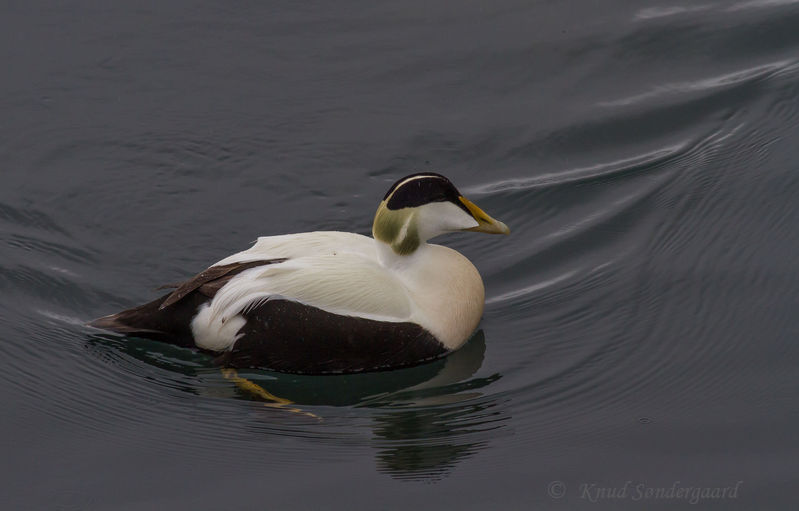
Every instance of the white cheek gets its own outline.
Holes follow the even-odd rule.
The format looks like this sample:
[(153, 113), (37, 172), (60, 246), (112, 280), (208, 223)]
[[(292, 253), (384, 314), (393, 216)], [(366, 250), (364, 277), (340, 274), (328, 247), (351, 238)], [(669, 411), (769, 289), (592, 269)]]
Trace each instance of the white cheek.
[(436, 202), (420, 206), (418, 226), (419, 233), (422, 240), (426, 240), (438, 235), (448, 232), (466, 229), (478, 226), (478, 222), (473, 217), (451, 202)]

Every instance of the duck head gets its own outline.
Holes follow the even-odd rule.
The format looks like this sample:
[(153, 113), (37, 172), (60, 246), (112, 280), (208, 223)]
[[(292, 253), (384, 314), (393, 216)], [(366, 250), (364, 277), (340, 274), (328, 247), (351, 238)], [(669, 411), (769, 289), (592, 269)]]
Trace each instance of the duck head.
[(510, 230), (504, 223), (491, 217), (476, 205), (461, 195), (454, 185), (445, 177), (439, 174), (427, 172), (407, 176), (397, 181), (388, 191), (379, 205), (374, 219), (372, 232), (375, 239), (389, 245), (396, 255), (411, 255), (423, 243), (434, 237), (448, 232), (461, 231), (469, 231), (496, 234), (509, 234)]

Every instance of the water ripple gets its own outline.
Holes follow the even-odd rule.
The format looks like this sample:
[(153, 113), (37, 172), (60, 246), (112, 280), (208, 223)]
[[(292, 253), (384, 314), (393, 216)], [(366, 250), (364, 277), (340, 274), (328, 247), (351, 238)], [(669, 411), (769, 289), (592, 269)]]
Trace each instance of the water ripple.
[(529, 177), (498, 180), (482, 185), (466, 188), (468, 194), (477, 196), (504, 192), (508, 191), (531, 190), (588, 182), (623, 176), (627, 174), (657, 168), (683, 153), (689, 145), (688, 141), (662, 148), (646, 153), (610, 162), (600, 163), (585, 167), (564, 170), (546, 174)]
[(40, 211), (28, 208), (21, 208), (13, 207), (7, 204), (0, 203), (0, 219), (15, 225), (35, 229), (40, 229), (63, 234), (67, 234), (65, 230), (61, 227), (48, 215)]
[(734, 88), (768, 80), (774, 77), (795, 72), (799, 67), (799, 61), (790, 59), (773, 62), (708, 78), (687, 82), (676, 82), (659, 85), (649, 91), (620, 99), (601, 102), (597, 105), (604, 107), (616, 107), (648, 102), (655, 98), (666, 96), (718, 90), (729, 90)]
[(682, 6), (678, 5), (672, 6), (661, 6), (644, 8), (636, 12), (634, 19), (637, 20), (647, 20), (672, 16), (680, 14), (705, 11), (713, 8), (714, 4), (700, 4), (698, 5)]
[[(211, 365), (208, 356), (156, 342), (105, 335), (92, 337), (82, 347), (73, 343), (85, 330), (80, 320), (69, 315), (43, 310), (37, 323), (16, 324), (16, 328), (31, 340), (26, 344), (0, 345), (0, 352), (21, 361), (14, 371), (1, 375), (5, 383), (28, 395), (29, 404), (70, 428), (79, 429), (89, 435), (115, 429), (119, 442), (144, 447), (135, 432), (140, 426), (170, 428), (174, 420), (189, 420), (196, 426), (179, 441), (162, 447), (164, 455), (186, 453), (198, 444), (223, 446), (240, 463), (260, 464), (267, 450), (272, 464), (301, 465), (295, 444), (281, 446), (276, 439), (304, 440), (309, 450), (317, 443), (325, 444), (323, 457), (337, 458), (374, 450), (379, 470), (401, 479), (438, 478), (445, 476), (455, 464), (485, 447), (504, 429), (508, 416), (503, 405), (481, 391), (500, 376), (474, 377), (481, 364), (486, 345), (480, 333), (463, 350), (437, 363), (395, 372), (329, 377), (313, 377), (254, 371), (240, 374), (281, 398), (290, 398), (295, 404), (278, 407), (238, 387)], [(71, 368), (67, 371), (53, 371), (42, 365), (54, 359)], [(252, 437), (262, 438), (266, 443), (263, 448), (253, 448)], [(205, 455), (195, 451), (192, 455), (202, 459)], [(166, 405), (170, 413), (160, 414)]]
[(799, 0), (749, 0), (736, 3), (728, 7), (727, 10), (732, 12), (735, 11), (776, 7), (794, 4), (799, 2)]

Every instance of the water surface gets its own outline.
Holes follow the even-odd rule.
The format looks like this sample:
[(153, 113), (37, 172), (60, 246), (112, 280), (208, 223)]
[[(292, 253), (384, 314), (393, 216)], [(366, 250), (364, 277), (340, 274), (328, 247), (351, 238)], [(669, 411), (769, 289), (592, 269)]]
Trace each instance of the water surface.
[[(799, 3), (792, 1), (616, 2), (404, 2), (400, 3), (136, 2), (9, 3), (0, 9), (0, 61), (6, 71), (0, 85), (0, 401), (3, 406), (4, 509), (196, 509), (443, 508), (572, 509), (789, 508), (796, 500), (799, 412), (798, 296), (799, 197)], [(368, 234), (376, 205), (395, 178), (421, 169), (446, 173), (468, 197), (513, 229), (509, 238), (461, 234), (440, 239), (472, 259), (486, 281), (487, 307), (479, 331), (464, 349), (443, 361), (400, 371), (335, 377), (302, 377), (253, 370), (239, 375), (292, 404), (277, 407), (223, 375), (204, 355), (154, 342), (103, 334), (82, 325), (89, 319), (150, 300), (160, 285), (186, 278), (261, 236), (330, 228)], [(737, 488), (723, 498), (645, 497), (644, 488)]]

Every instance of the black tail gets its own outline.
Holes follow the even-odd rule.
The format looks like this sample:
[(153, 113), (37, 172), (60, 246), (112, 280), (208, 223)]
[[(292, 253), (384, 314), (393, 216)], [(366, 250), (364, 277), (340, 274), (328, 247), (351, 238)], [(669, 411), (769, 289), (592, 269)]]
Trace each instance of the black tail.
[(160, 308), (162, 304), (172, 293), (167, 294), (151, 302), (91, 321), (88, 325), (96, 328), (108, 330), (127, 335), (148, 338), (182, 346), (193, 347), (194, 343), (191, 327), (191, 321), (196, 314), (199, 306), (210, 298), (196, 292), (190, 294), (178, 302), (174, 303), (163, 309)]
[(210, 301), (229, 280), (243, 271), (260, 266), (282, 263), (286, 258), (272, 259), (230, 263), (225, 265), (213, 266), (182, 283), (163, 287), (176, 287), (177, 289), (149, 303), (94, 320), (87, 325), (133, 336), (145, 337), (183, 346), (195, 347), (191, 326), (191, 322), (202, 304)]

